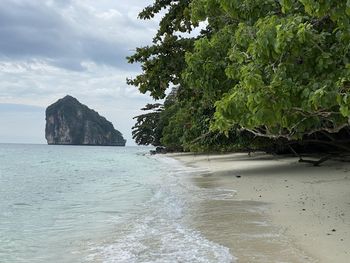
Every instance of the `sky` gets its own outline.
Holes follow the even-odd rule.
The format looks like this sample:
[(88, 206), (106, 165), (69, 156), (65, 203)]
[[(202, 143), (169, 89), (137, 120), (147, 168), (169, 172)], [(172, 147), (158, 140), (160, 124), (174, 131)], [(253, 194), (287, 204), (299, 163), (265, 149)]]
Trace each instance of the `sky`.
[(115, 128), (122, 132), (129, 145), (134, 145), (131, 135), (131, 128), (134, 123), (133, 117), (139, 114), (140, 108), (153, 100), (147, 95), (140, 94), (136, 87), (126, 85), (126, 78), (135, 76), (140, 73), (140, 66), (127, 64), (126, 57), (133, 54), (136, 47), (144, 46), (151, 43), (152, 38), (157, 29), (158, 21), (142, 21), (137, 19), (138, 13), (145, 7), (153, 2), (152, 0), (130, 0), (126, 1), (106, 0), (0, 0), (0, 143), (46, 143), (45, 136), (45, 108), (59, 99), (68, 94), (75, 97), (82, 103), (95, 110), (114, 124)]

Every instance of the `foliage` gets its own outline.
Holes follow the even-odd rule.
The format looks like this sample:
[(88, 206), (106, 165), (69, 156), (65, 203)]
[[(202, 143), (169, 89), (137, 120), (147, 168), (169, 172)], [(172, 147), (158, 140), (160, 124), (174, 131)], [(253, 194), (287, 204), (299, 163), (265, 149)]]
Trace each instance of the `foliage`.
[(159, 124), (160, 120), (160, 115), (162, 111), (162, 104), (158, 103), (154, 104), (148, 104), (140, 110), (147, 111), (151, 111), (133, 118), (136, 119), (136, 124), (132, 128), (132, 134), (133, 138), (137, 144), (142, 145), (147, 145), (160, 146), (160, 140), (162, 132), (162, 129)]
[(153, 40), (153, 45), (144, 47), (137, 48), (135, 54), (127, 58), (129, 63), (141, 63), (143, 73), (132, 79), (127, 80), (127, 84), (137, 86), (142, 94), (148, 92), (155, 99), (163, 99), (166, 95), (166, 90), (173, 85), (182, 85), (181, 73), (185, 66), (185, 52), (192, 49), (195, 38), (191, 37), (182, 37), (178, 33), (190, 32), (198, 23), (192, 24), (190, 20), (189, 0), (156, 0), (153, 5), (147, 7), (138, 15), (142, 19), (151, 19), (163, 9), (167, 9), (166, 13), (160, 22), (160, 27), (156, 35)]
[[(165, 13), (151, 46), (137, 49), (135, 54), (128, 58), (130, 63), (140, 62), (144, 73), (127, 82), (138, 87), (142, 93), (150, 92), (151, 96), (156, 99), (164, 98), (167, 90), (172, 87), (176, 87), (167, 99), (163, 109), (154, 120), (153, 127), (159, 125), (159, 129), (139, 130), (139, 136), (144, 132), (157, 132), (158, 142), (170, 148), (195, 151), (222, 150), (236, 150), (242, 148), (264, 148), (273, 145), (285, 146), (289, 141), (311, 139), (318, 141), (334, 140), (330, 134), (335, 133), (344, 138), (344, 128), (348, 128), (350, 123), (350, 0), (329, 1), (319, 0), (155, 0), (154, 4), (144, 9), (140, 14), (141, 19), (150, 19), (164, 9)], [(190, 33), (202, 21), (206, 26), (197, 37), (188, 34), (185, 38), (181, 33)]]
[[(225, 57), (229, 62), (225, 70), (227, 77), (235, 83), (231, 88), (216, 104), (215, 121), (212, 128), (222, 131), (229, 131), (233, 125), (239, 125), (259, 136), (267, 136), (273, 138), (284, 137), (290, 139), (301, 139), (304, 135), (313, 133), (318, 131), (337, 132), (344, 127), (349, 125), (350, 112), (349, 108), (350, 66), (350, 46), (349, 1), (286, 0), (282, 1), (222, 0), (199, 0), (193, 2), (194, 20), (205, 20), (211, 13), (205, 8), (215, 2), (223, 12), (237, 20), (236, 25), (222, 28), (217, 34), (225, 31), (232, 36), (229, 50)], [(220, 46), (212, 46), (208, 53), (217, 51)]]

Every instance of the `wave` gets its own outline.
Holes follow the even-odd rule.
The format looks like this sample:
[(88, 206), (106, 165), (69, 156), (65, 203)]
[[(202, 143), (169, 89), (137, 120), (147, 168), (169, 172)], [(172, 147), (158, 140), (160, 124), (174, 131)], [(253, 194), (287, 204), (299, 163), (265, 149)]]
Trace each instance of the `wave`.
[(170, 262), (213, 263), (217, 262), (224, 263), (236, 262), (236, 258), (230, 253), (229, 249), (219, 244), (213, 242), (205, 238), (200, 232), (190, 228), (186, 222), (186, 215), (193, 204), (197, 199), (206, 198), (231, 198), (235, 191), (226, 190), (212, 191), (210, 196), (209, 190), (196, 188), (194, 185), (184, 180), (189, 174), (201, 172), (195, 169), (182, 167), (177, 161), (169, 158), (161, 158), (160, 161), (166, 165), (168, 172), (164, 174), (160, 175), (159, 181), (152, 185), (153, 194), (150, 200), (144, 203), (139, 215), (117, 226), (114, 234), (115, 239), (104, 244), (90, 247), (90, 254), (84, 260), (88, 262), (121, 263), (134, 263), (159, 262), (166, 263)]

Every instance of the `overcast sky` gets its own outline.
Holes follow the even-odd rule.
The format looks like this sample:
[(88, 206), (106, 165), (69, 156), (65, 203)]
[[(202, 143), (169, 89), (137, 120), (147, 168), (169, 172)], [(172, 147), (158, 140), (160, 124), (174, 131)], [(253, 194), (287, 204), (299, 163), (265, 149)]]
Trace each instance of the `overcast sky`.
[(45, 124), (45, 108), (67, 94), (74, 96), (81, 102), (94, 109), (113, 123), (116, 129), (120, 130), (128, 141), (128, 145), (134, 145), (131, 136), (131, 128), (134, 122), (131, 118), (139, 113), (139, 109), (152, 100), (146, 95), (141, 95), (136, 88), (126, 85), (126, 78), (136, 76), (139, 72), (139, 66), (127, 64), (125, 57), (132, 54), (136, 47), (149, 44), (157, 28), (157, 21), (141, 21), (137, 19), (138, 12), (154, 1), (150, 0), (131, 0), (125, 1), (109, 0), (0, 0), (0, 142), (39, 143), (46, 143), (44, 132)]

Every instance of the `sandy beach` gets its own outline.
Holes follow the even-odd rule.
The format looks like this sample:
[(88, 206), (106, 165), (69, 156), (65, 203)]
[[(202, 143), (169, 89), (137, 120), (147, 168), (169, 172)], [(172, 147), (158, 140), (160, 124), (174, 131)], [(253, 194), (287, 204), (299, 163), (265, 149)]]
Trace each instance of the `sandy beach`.
[(199, 168), (206, 171), (190, 179), (199, 187), (225, 189), (234, 193), (232, 200), (213, 200), (202, 203), (194, 215), (196, 223), (195, 227), (210, 239), (230, 248), (238, 258), (238, 262), (295, 262), (348, 263), (350, 256), (350, 163), (328, 161), (318, 168), (306, 163), (299, 163), (297, 158), (277, 157), (260, 153), (256, 153), (249, 156), (245, 153), (234, 154), (214, 155), (175, 154), (168, 154), (188, 166)]

